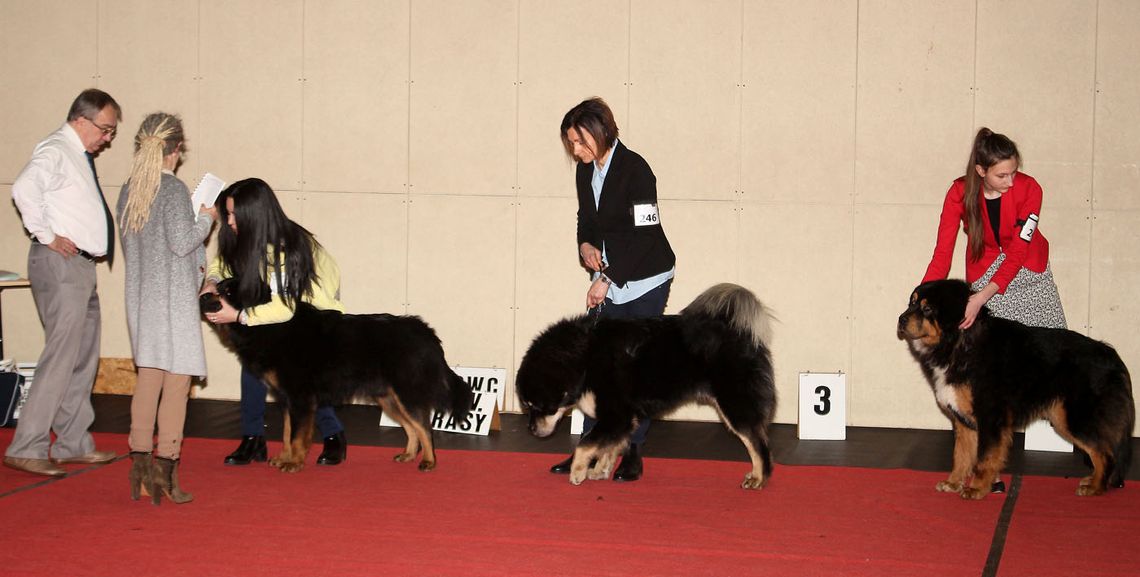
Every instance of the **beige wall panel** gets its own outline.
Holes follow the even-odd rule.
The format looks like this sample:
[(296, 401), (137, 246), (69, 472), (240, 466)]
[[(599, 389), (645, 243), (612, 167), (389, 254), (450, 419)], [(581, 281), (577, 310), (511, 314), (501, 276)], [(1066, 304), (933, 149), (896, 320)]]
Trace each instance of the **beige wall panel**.
[(439, 333), (449, 364), (479, 367), (509, 367), (512, 360), (514, 313), (513, 309), (515, 257), (515, 207), (512, 199), (499, 198), (429, 195), (413, 197), (410, 207), (409, 228), (408, 300), (410, 313), (422, 316)]
[(848, 388), (849, 422), (863, 426), (948, 428), (949, 424), (935, 406), (931, 392), (904, 343), (896, 338), (897, 317), (906, 307), (911, 291), (921, 279), (929, 261), (937, 218), (926, 206), (884, 206), (856, 208), (854, 215), (854, 234), (852, 364)]
[(646, 159), (657, 175), (658, 197), (692, 199), (733, 199), (739, 187), (740, 147), (741, 17), (739, 0), (633, 0), (631, 9), (630, 54), (630, 116), (622, 128), (623, 142)]
[(944, 193), (951, 180), (962, 174), (973, 133), (973, 73), (975, 0), (910, 3), (903, 10), (892, 0), (867, 0), (859, 2), (858, 90), (856, 114), (856, 202), (912, 202), (933, 190)]
[(474, 0), (462, 2), (426, 0), (413, 3), (411, 11), (411, 35), (410, 180), (415, 194), (511, 194), (517, 182), (517, 93), (516, 88), (518, 49), (517, 1), (511, 0)]
[(389, 195), (354, 193), (306, 193), (304, 201), (305, 225), (337, 260), (341, 274), (341, 299), (349, 313), (365, 313), (384, 312), (394, 314), (404, 314), (405, 295), (407, 272), (407, 201), (405, 195)]
[(1083, 334), (1088, 334), (1089, 313), (1091, 226), (1090, 217), (1086, 211), (1057, 211), (1047, 215), (1049, 228), (1042, 227), (1050, 243), (1050, 265), (1060, 295), (1066, 318), (1068, 327)]
[[(125, 268), (122, 260), (117, 260), (110, 269), (106, 263), (97, 266), (97, 286), (100, 299), (100, 306), (102, 330), (100, 347), (102, 357), (126, 358), (133, 357), (126, 322), (125, 297)], [(102, 179), (101, 186), (109, 206), (113, 210), (117, 206), (121, 185), (109, 185)], [(121, 242), (116, 238), (116, 252), (121, 255)], [(100, 171), (102, 165), (100, 160)]]
[[(1090, 327), (1088, 334), (1115, 347), (1125, 364), (1135, 374), (1140, 366), (1140, 334), (1136, 329), (1136, 323), (1140, 316), (1140, 302), (1134, 297), (1136, 288), (1140, 283), (1140, 237), (1137, 232), (1140, 228), (1140, 211), (1098, 213), (1093, 223), (1092, 232), (1093, 251), (1091, 264)], [(1140, 387), (1133, 379), (1133, 396), (1140, 399)], [(1138, 426), (1134, 431), (1135, 436), (1140, 430)]]
[(797, 201), (849, 204), (854, 188), (855, 136), (855, 94), (857, 1), (818, 0), (795, 3), (776, 1), (744, 2), (744, 72), (741, 185), (746, 198), (766, 200)]
[(515, 286), (514, 353), (508, 372), (505, 402), (507, 410), (518, 410), (514, 384), (515, 372), (531, 342), (541, 331), (562, 318), (583, 313), (585, 309), (585, 295), (589, 285), (589, 274), (578, 264), (575, 247), (577, 202), (570, 198), (521, 198), (517, 205), (518, 236), (516, 244)]
[(114, 146), (114, 153), (100, 155), (99, 173), (105, 188), (110, 184), (118, 186), (128, 178), (132, 160), (133, 139), (142, 120), (149, 113), (160, 111), (178, 114), (182, 117), (186, 134), (188, 154), (179, 173), (192, 189), (202, 175), (195, 149), (200, 131), (196, 58), (171, 56), (198, 54), (198, 5), (175, 0), (130, 0), (120, 2), (105, 2), (100, 4), (100, 41), (98, 54), (101, 86), (114, 96), (123, 109), (123, 117)]
[(1095, 75), (1096, 71), (1096, 3), (1083, 0), (1015, 0), (1007, 2), (979, 2), (977, 23), (977, 85), (976, 114), (977, 124), (1006, 134), (1019, 144), (1026, 171), (1038, 178), (1056, 206), (1086, 207), (1090, 198)]
[(64, 122), (71, 102), (80, 91), (89, 87), (98, 87), (96, 48), (100, 31), (96, 0), (6, 0), (0, 3), (0, 64), (0, 102), (4, 103), (0, 124), (5, 127), (5, 138), (0, 139), (0, 182), (11, 183), (27, 161), (35, 145)]
[(196, 154), (202, 168), (230, 182), (253, 176), (264, 179), (276, 190), (298, 190), (301, 180), (301, 146), (303, 130), (302, 99), (302, 0), (201, 0), (201, 41), (200, 62), (202, 119)]
[(338, 0), (334, 2), (307, 0), (304, 18), (304, 186), (305, 190), (403, 192), (408, 170), (407, 132), (408, 126), (409, 0)]
[(772, 310), (777, 319), (773, 326), (772, 352), (780, 403), (776, 416), (778, 422), (797, 422), (798, 373), (802, 371), (851, 371), (851, 353), (851, 211), (850, 207), (816, 205), (811, 207), (746, 203), (741, 214), (740, 284), (749, 288)]
[(1136, 112), (1140, 108), (1140, 36), (1135, 33), (1140, 27), (1140, 3), (1133, 0), (1100, 0), (1097, 4), (1100, 11), (1097, 21), (1096, 75), (1097, 85), (1095, 124), (1093, 191), (1094, 208), (1103, 209), (1123, 208), (1135, 210), (1140, 207), (1140, 123), (1136, 122)]
[(676, 275), (670, 290), (666, 313), (677, 314), (699, 294), (713, 285), (723, 282), (739, 283), (740, 210), (736, 201), (664, 200), (660, 202), (661, 223), (676, 257)]
[[(43, 330), (35, 307), (30, 288), (13, 288), (0, 291), (4, 342), (4, 357), (23, 362), (33, 362), (38, 359), (44, 343)], [(11, 185), (0, 185), (0, 199), (4, 199), (3, 208), (0, 212), (0, 269), (18, 273), (23, 278), (27, 278), (27, 259), (30, 243), (24, 232), (19, 215), (11, 201)]]
[(547, 0), (521, 0), (519, 22), (518, 147), (518, 183), (520, 195), (574, 195), (572, 171), (566, 176), (568, 162), (561, 146), (558, 132), (562, 116), (573, 106), (591, 96), (603, 97), (614, 111), (620, 129), (624, 129), (628, 110), (629, 2), (605, 5), (606, 18), (597, 18), (598, 6), (587, 3), (566, 3)]

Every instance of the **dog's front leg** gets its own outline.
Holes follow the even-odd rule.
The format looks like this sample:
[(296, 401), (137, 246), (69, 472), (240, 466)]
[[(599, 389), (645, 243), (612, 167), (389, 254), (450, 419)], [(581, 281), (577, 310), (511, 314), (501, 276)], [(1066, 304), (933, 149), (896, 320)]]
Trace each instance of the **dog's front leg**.
[(295, 423), (295, 427), (289, 427), (284, 440), (286, 446), (274, 464), (283, 472), (294, 473), (303, 469), (306, 457), (312, 442), (313, 430), (315, 419), (315, 400), (311, 403), (304, 403), (304, 406), (298, 407), (290, 406), (287, 413), (287, 423)]
[(622, 445), (615, 445), (611, 448), (599, 449), (597, 459), (593, 466), (588, 469), (587, 478), (591, 480), (604, 480), (609, 479), (617, 461), (619, 455), (623, 449)]
[(969, 428), (955, 417), (953, 424), (955, 443), (953, 457), (953, 467), (949, 477), (936, 485), (936, 490), (943, 492), (961, 493), (972, 472), (977, 459), (978, 449), (978, 435), (976, 430)]
[(579, 443), (574, 452), (570, 474), (570, 482), (574, 485), (580, 485), (583, 481), (587, 479), (591, 462), (598, 457), (599, 449), (596, 445), (588, 443)]
[(979, 429), (978, 433), (978, 459), (974, 467), (973, 477), (968, 487), (964, 488), (961, 494), (962, 498), (978, 500), (983, 498), (991, 492), (992, 484), (997, 478), (1005, 464), (1012, 441), (1012, 426), (1006, 422), (998, 431)]

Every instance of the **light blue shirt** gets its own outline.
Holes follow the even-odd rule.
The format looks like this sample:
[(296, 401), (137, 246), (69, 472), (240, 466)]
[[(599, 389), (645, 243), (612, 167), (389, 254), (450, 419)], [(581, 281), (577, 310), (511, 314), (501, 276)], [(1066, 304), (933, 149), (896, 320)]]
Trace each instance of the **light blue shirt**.
[[(606, 296), (615, 304), (623, 304), (633, 301), (661, 285), (673, 277), (675, 273), (675, 266), (669, 270), (649, 278), (629, 281), (621, 288), (611, 283)], [(609, 151), (604, 165), (600, 167), (595, 159), (591, 183), (596, 209), (598, 208), (605, 179), (612, 164), (613, 153), (619, 140), (615, 139), (614, 144)], [(603, 264), (608, 262), (604, 241), (601, 248)], [(591, 280), (595, 280), (602, 274), (595, 272)]]

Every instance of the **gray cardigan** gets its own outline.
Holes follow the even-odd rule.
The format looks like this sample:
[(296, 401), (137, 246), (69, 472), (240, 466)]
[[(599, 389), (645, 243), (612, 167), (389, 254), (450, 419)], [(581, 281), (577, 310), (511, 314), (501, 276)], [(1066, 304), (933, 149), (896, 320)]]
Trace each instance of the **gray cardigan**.
[(204, 276), (205, 254), (204, 240), (209, 236), (214, 221), (207, 216), (196, 216), (197, 211), (192, 209), (189, 190), (175, 175), (164, 173), (147, 222), (137, 234), (126, 230), (124, 212), (130, 193), (129, 182), (123, 185), (116, 212), (119, 217), (122, 252), (121, 261), (125, 263), (125, 298), (127, 322), (135, 365), (139, 367), (157, 368), (178, 374), (205, 376), (207, 372), (198, 301), (197, 296)]

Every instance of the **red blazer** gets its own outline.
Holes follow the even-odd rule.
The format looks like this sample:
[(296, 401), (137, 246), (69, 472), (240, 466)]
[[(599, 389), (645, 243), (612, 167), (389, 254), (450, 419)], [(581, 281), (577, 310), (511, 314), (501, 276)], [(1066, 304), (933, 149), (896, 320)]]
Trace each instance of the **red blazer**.
[[(1017, 171), (1012, 187), (1001, 197), (1000, 228), (1000, 244), (994, 236), (984, 198), (980, 198), (984, 239), (984, 251), (980, 260), (972, 260), (966, 250), (966, 280), (971, 283), (981, 277), (1004, 250), (1006, 258), (991, 280), (999, 286), (999, 293), (1004, 293), (1008, 285), (1023, 266), (1034, 272), (1043, 273), (1048, 263), (1049, 244), (1039, 229), (1025, 235), (1027, 221), (1037, 222), (1042, 204), (1042, 189), (1034, 178)], [(944, 279), (948, 276), (959, 227), (965, 228), (965, 215), (963, 202), (966, 180), (962, 177), (954, 181), (946, 195), (939, 225), (935, 250), (922, 282)], [(984, 193), (979, 189), (979, 197)], [(1026, 235), (1030, 241), (1023, 240)]]

